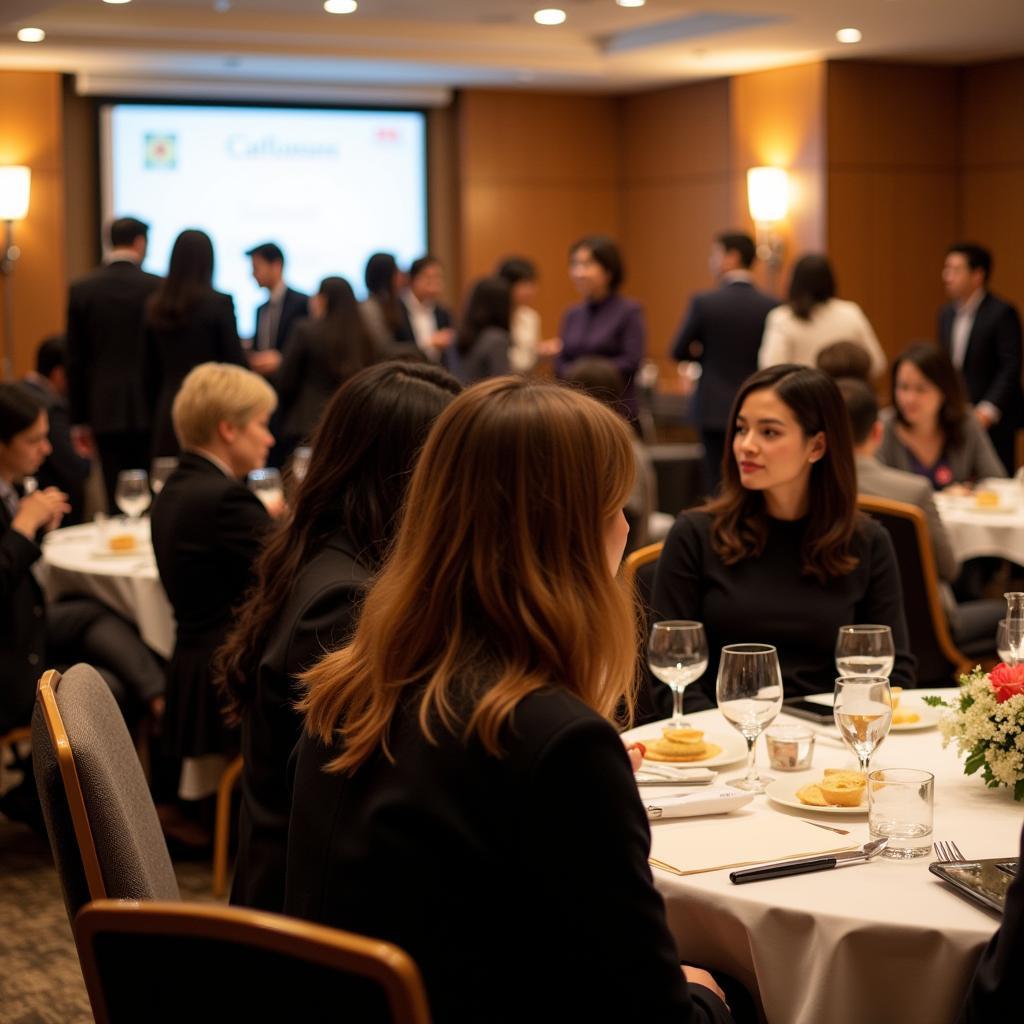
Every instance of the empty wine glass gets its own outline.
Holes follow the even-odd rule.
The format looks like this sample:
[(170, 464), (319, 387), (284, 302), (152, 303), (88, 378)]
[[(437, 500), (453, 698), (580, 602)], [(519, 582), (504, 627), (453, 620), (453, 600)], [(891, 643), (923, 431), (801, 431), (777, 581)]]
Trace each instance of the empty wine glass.
[(728, 645), (722, 648), (717, 681), (717, 698), (719, 711), (746, 739), (748, 747), (747, 770), (744, 778), (729, 780), (730, 785), (754, 793), (763, 792), (772, 778), (758, 776), (755, 764), (755, 743), (762, 731), (777, 715), (782, 705), (783, 685), (776, 647), (770, 645), (749, 643)]
[(291, 463), (291, 473), (294, 479), (300, 483), (305, 479), (308, 469), (312, 453), (312, 448), (303, 446), (295, 448)]
[(1024, 660), (1024, 592), (1009, 592), (1004, 594), (1007, 604), (1007, 615), (1005, 621), (1005, 628), (1006, 648), (1010, 654), (1005, 663), (1013, 666)]
[(248, 474), (247, 486), (264, 504), (269, 509), (280, 508), (284, 500), (282, 481), (280, 471), (274, 467), (254, 470)]
[(842, 738), (858, 759), (860, 771), (866, 774), (869, 770), (870, 758), (888, 734), (892, 717), (892, 698), (888, 678), (868, 675), (839, 677), (835, 682), (834, 701), (834, 718)]
[(891, 629), (888, 625), (844, 625), (839, 628), (835, 652), (837, 670), (841, 676), (881, 676), (887, 678), (891, 675), (895, 652)]
[(139, 469), (121, 471), (118, 475), (114, 496), (116, 505), (123, 514), (131, 519), (136, 519), (142, 515), (150, 505), (152, 499), (149, 486), (148, 476), (145, 470)]
[(693, 621), (673, 621), (659, 621), (653, 625), (648, 650), (648, 663), (652, 673), (660, 680), (670, 686), (673, 694), (673, 709), (672, 726), (678, 728), (685, 724), (683, 713), (683, 697), (686, 686), (700, 678), (706, 670), (708, 663), (708, 648), (703, 624)]
[(178, 466), (178, 459), (174, 457), (159, 457), (153, 459), (150, 468), (150, 484), (154, 495), (158, 495), (162, 490), (167, 480)]

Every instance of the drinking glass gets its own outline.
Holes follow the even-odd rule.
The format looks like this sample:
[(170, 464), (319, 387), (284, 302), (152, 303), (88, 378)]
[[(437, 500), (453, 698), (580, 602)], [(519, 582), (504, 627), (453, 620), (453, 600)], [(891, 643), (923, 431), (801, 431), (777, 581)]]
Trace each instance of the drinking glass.
[(888, 734), (892, 717), (892, 698), (888, 679), (882, 676), (846, 676), (835, 679), (834, 718), (843, 740), (858, 758), (860, 771), (866, 774), (869, 770), (870, 758)]
[(1024, 660), (1024, 592), (1009, 592), (1004, 594), (1007, 604), (1007, 615), (1005, 620), (1005, 636), (1009, 657), (1006, 663), (1012, 666), (1017, 664)]
[(118, 475), (114, 496), (116, 505), (123, 514), (131, 519), (138, 519), (146, 510), (152, 501), (147, 472), (141, 469), (123, 470)]
[(312, 448), (303, 446), (304, 447), (297, 447), (294, 451), (291, 464), (291, 473), (294, 479), (300, 483), (304, 480), (307, 474), (312, 452)]
[(281, 474), (277, 468), (264, 468), (255, 470), (249, 473), (247, 483), (249, 489), (269, 508), (279, 507), (284, 501)]
[(722, 714), (746, 739), (748, 747), (747, 770), (744, 779), (729, 780), (730, 785), (754, 793), (763, 792), (772, 779), (758, 776), (755, 764), (755, 743), (761, 732), (777, 715), (782, 705), (783, 685), (776, 647), (770, 645), (749, 643), (728, 645), (722, 648), (716, 687), (718, 707)]
[(1012, 653), (1010, 649), (1005, 619), (1001, 619), (997, 625), (996, 640), (996, 644), (997, 656), (1002, 663), (1011, 664)]
[(889, 841), (881, 856), (893, 859), (907, 859), (928, 855), (932, 847), (934, 791), (934, 776), (927, 771), (912, 769), (885, 769), (871, 772), (867, 780), (869, 827), (871, 840), (887, 836)]
[(673, 694), (673, 709), (672, 726), (677, 728), (686, 724), (683, 715), (683, 697), (686, 686), (700, 678), (706, 670), (708, 663), (708, 647), (703, 625), (699, 622), (674, 620), (657, 622), (653, 625), (648, 650), (648, 663), (652, 673), (660, 680), (670, 686)]
[(885, 625), (846, 625), (839, 628), (835, 652), (837, 670), (841, 676), (873, 676), (890, 677), (893, 666), (895, 650), (890, 627)]
[(178, 466), (178, 459), (174, 457), (159, 457), (152, 460), (150, 471), (150, 484), (154, 495), (158, 495), (162, 490), (167, 480)]

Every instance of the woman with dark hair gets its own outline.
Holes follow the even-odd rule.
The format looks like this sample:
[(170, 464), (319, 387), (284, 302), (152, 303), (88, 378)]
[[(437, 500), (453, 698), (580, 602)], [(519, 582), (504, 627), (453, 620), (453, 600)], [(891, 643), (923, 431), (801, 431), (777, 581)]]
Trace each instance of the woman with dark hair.
[(508, 373), (510, 368), (509, 353), (511, 343), (510, 332), (510, 288), (502, 277), (494, 276), (480, 279), (473, 286), (469, 294), (454, 344), (443, 351), (442, 358), (448, 369), (464, 384), (468, 385), (480, 380)]
[(633, 379), (645, 355), (646, 332), (642, 308), (638, 302), (622, 297), (618, 292), (624, 278), (624, 269), (618, 246), (608, 237), (595, 235), (581, 238), (570, 249), (570, 276), (583, 301), (569, 308), (563, 316), (560, 334), (560, 348), (555, 363), (556, 376), (565, 377), (570, 364), (583, 356), (598, 356), (609, 359), (622, 375), (624, 383), (623, 406), (630, 419), (636, 419), (638, 408)]
[(183, 380), (194, 367), (207, 362), (229, 363), (245, 367), (247, 363), (238, 337), (233, 301), (230, 296), (216, 291), (212, 287), (214, 256), (212, 242), (205, 232), (188, 228), (180, 233), (173, 246), (167, 275), (147, 302), (143, 343), (143, 379), (154, 417), (153, 452), (155, 456), (177, 455), (179, 448), (171, 418), (172, 402)]
[(540, 315), (534, 307), (537, 293), (537, 270), (532, 261), (521, 257), (510, 257), (503, 260), (498, 266), (495, 273), (507, 282), (511, 293), (511, 304), (510, 333), (512, 343), (509, 352), (510, 368), (515, 372), (528, 373), (535, 367), (538, 357), (538, 346), (541, 340), (541, 330)]
[(294, 449), (307, 438), (318, 421), (325, 406), (340, 384), (374, 361), (374, 345), (366, 329), (351, 287), (343, 277), (332, 276), (322, 280), (318, 293), (310, 298), (311, 318), (298, 323), (285, 347), (282, 365), (272, 381), (277, 391), (280, 404), (280, 427), (281, 439), (274, 453), (278, 461), (283, 464)]
[(450, 1024), (544, 1020), (729, 1021), (717, 984), (707, 972), (681, 968), (648, 863), (650, 832), (626, 751), (610, 720), (635, 686), (634, 616), (630, 594), (616, 577), (627, 533), (621, 509), (631, 487), (634, 461), (628, 428), (621, 417), (574, 389), (515, 376), (484, 381), (460, 395), (437, 420), (414, 471), (395, 545), (367, 597), (351, 644), (326, 656), (307, 674), (306, 727), (297, 747), (287, 862), (285, 913), (392, 941), (412, 955), (424, 978), (432, 1019)]
[(892, 369), (892, 390), (894, 409), (884, 412), (885, 428), (877, 458), (888, 466), (926, 476), (936, 490), (955, 484), (972, 483), (985, 477), (1006, 477), (1006, 471), (988, 436), (968, 408), (961, 379), (944, 349), (930, 342), (919, 342), (908, 347), (896, 360)]
[(866, 316), (855, 302), (836, 298), (836, 286), (831, 266), (824, 255), (812, 254), (801, 257), (793, 268), (787, 302), (768, 313), (757, 363), (761, 368), (786, 363), (816, 366), (818, 352), (836, 342), (847, 341), (861, 346), (870, 357), (872, 377), (885, 372), (886, 357)]
[(777, 646), (787, 696), (831, 690), (835, 675), (834, 652), (837, 629), (844, 624), (875, 623), (891, 626), (896, 652), (892, 683), (913, 686), (914, 660), (909, 651), (898, 569), (889, 535), (879, 524), (857, 513), (857, 485), (849, 419), (838, 386), (820, 370), (785, 364), (758, 371), (744, 383), (734, 402), (719, 495), (703, 508), (683, 512), (670, 532), (656, 570), (651, 603), (659, 618), (703, 621), (712, 658), (700, 684), (686, 689), (693, 710), (714, 706), (718, 653), (725, 644), (760, 641)]
[(302, 693), (294, 678), (325, 652), (349, 638), (367, 582), (380, 565), (391, 540), (413, 463), (434, 419), (460, 390), (458, 383), (439, 367), (392, 362), (372, 367), (357, 373), (333, 395), (316, 430), (310, 466), (295, 498), (293, 511), (273, 531), (255, 566), (256, 583), (236, 617), (236, 623), (218, 655), (217, 675), (228, 698), (233, 718), (241, 721), (244, 762), (237, 865), (231, 899), (235, 903), (281, 912), (284, 900), (284, 867), (290, 796), (286, 775), (287, 760), (302, 728), (293, 704)]
[(365, 327), (375, 347), (378, 358), (386, 358), (397, 341), (412, 341), (411, 337), (401, 337), (405, 331), (407, 320), (403, 313), (399, 296), (405, 279), (394, 256), (390, 253), (378, 252), (369, 257), (364, 271), (367, 299), (360, 303), (359, 309)]

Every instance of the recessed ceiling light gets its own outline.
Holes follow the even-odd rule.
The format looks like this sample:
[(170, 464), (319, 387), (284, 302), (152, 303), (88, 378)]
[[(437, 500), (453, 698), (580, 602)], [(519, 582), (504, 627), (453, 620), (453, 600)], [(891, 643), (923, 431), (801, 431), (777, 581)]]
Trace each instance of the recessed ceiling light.
[(19, 41), (30, 43), (38, 43), (43, 41), (46, 35), (43, 29), (36, 27), (25, 27), (17, 31), (17, 37)]
[(105, 3), (117, 5), (130, 3), (132, 0), (103, 0)]
[(629, 8), (645, 6), (646, 0), (616, 0), (616, 4), (621, 7)]
[(564, 10), (554, 8), (549, 9), (541, 9), (535, 12), (534, 16), (534, 21), (538, 24), (548, 26), (560, 25), (566, 21), (566, 14)]
[(323, 7), (326, 12), (330, 14), (347, 14), (354, 13), (357, 9), (358, 5), (356, 0), (325, 0)]
[(860, 30), (856, 28), (842, 28), (836, 32), (836, 38), (838, 42), (846, 44), (854, 44), (862, 41), (862, 34)]

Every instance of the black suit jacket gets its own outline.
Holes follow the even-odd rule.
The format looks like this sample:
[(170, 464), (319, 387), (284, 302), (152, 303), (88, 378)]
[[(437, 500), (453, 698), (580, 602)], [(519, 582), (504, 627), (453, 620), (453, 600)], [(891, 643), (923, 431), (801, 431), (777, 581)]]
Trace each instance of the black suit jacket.
[[(757, 358), (768, 313), (779, 304), (777, 300), (763, 293), (747, 281), (733, 281), (714, 290), (696, 294), (673, 344), (672, 355), (675, 360), (698, 359), (703, 371), (698, 386), (696, 405), (698, 423), (706, 430), (725, 430), (732, 402), (743, 381), (757, 369)], [(701, 344), (701, 352), (690, 351), (695, 342)]]
[(145, 325), (143, 371), (147, 399), (154, 410), (153, 455), (177, 455), (178, 447), (171, 419), (171, 409), (174, 397), (187, 373), (200, 364), (212, 361), (248, 366), (238, 337), (232, 297), (211, 289), (196, 305), (182, 324), (173, 328), (160, 327), (149, 321)]
[[(309, 316), (309, 298), (306, 294), (289, 287), (285, 292), (282, 302), (281, 312), (274, 335), (271, 340), (271, 348), (284, 350), (291, 334), (299, 321)], [(269, 300), (257, 308), (255, 327), (253, 336), (255, 348), (259, 333), (259, 324), (269, 307)]]
[[(408, 308), (401, 298), (398, 304), (401, 316), (396, 333), (396, 348), (400, 353), (403, 348), (407, 349), (411, 345), (417, 352), (421, 351), (417, 344)], [(450, 311), (438, 303), (434, 308), (434, 315), (437, 331), (452, 327), (454, 322)]]
[(160, 278), (146, 272), (130, 261), (119, 261), (97, 268), (70, 286), (67, 315), (68, 372), (72, 423), (88, 424), (96, 434), (146, 430), (150, 427), (152, 410), (145, 396), (142, 380), (142, 331), (146, 301), (160, 283)]
[(353, 631), (358, 608), (371, 573), (345, 535), (338, 532), (308, 561), (297, 576), (291, 593), (266, 641), (255, 684), (254, 698), (244, 714), (242, 728), (243, 771), (238, 854), (231, 898), (232, 903), (280, 912), (284, 907), (285, 864), (291, 795), (287, 777), (288, 760), (301, 732), (302, 719), (292, 706), (302, 693), (295, 676), (312, 666), (324, 653), (344, 643)]

